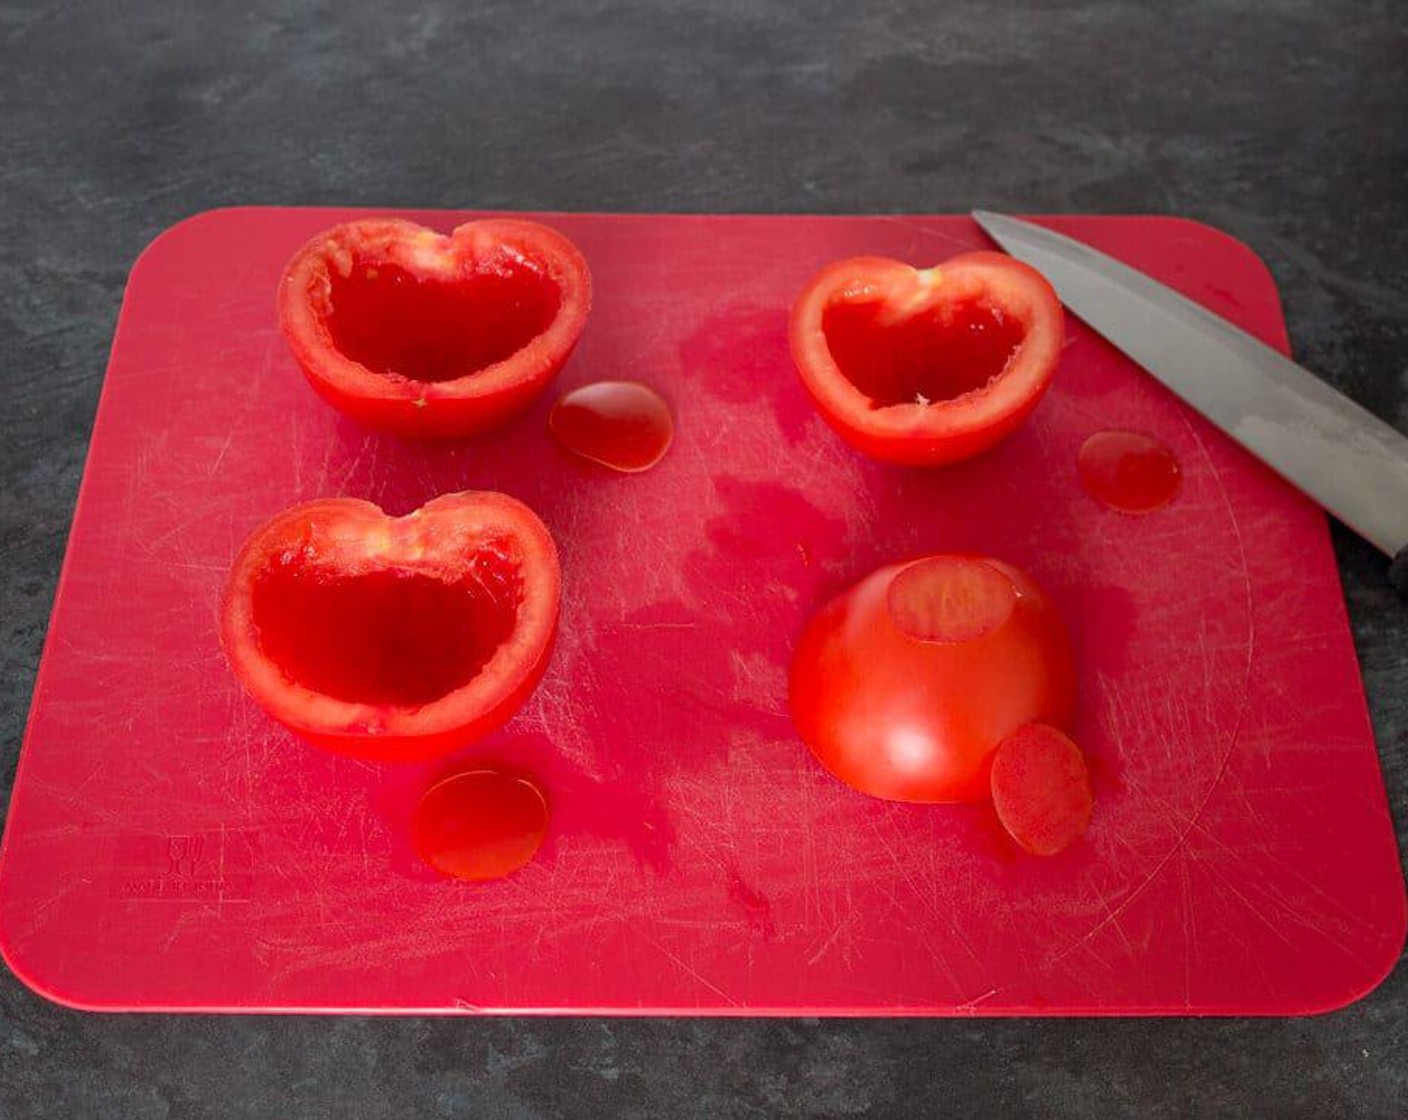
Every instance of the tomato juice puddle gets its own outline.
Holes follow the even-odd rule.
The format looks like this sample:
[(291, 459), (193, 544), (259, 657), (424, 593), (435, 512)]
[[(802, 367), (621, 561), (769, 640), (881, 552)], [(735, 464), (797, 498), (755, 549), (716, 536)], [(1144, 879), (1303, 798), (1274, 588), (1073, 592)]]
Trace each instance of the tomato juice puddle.
[(639, 383), (623, 381), (603, 381), (586, 385), (565, 394), (555, 405), (549, 418), (550, 431), (559, 444), (576, 455), (614, 470), (629, 473), (643, 471), (659, 463), (673, 440), (674, 422), (669, 405), (652, 389)]
[(545, 795), (535, 783), (524, 777), (486, 768), (457, 773), (436, 783), (423, 794), (412, 816), (412, 838), (418, 856), (444, 875), (470, 881), (489, 881), (506, 877), (529, 863), (541, 845), (548, 826), (548, 807)]
[(1169, 503), (1177, 492), (1180, 482), (1180, 467), (1171, 450), (1149, 436), (1125, 431), (1103, 431), (1091, 435), (1081, 447), (1077, 457), (1077, 471), (1082, 487), (1095, 499), (1120, 512), (1138, 514), (1151, 512)]

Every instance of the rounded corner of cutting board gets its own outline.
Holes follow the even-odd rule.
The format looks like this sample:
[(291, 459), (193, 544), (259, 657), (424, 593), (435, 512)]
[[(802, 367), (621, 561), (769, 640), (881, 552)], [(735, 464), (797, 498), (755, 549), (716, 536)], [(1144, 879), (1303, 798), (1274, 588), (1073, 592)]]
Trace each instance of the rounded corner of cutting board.
[(1256, 281), (1279, 297), (1279, 286), (1271, 269), (1260, 252), (1249, 243), (1231, 232), (1204, 220), (1170, 215), (1154, 219), (1171, 227), (1185, 229), (1201, 241), (1218, 245), (1226, 257), (1239, 257), (1243, 259), (1251, 272), (1256, 275)]
[(28, 949), (22, 951), (16, 946), (12, 924), (15, 918), (9, 906), (0, 904), (0, 957), (15, 977), (29, 990), (47, 1001), (70, 1010), (88, 1012), (107, 1012), (131, 1010), (127, 1005), (106, 1003), (67, 986), (63, 976), (59, 975), (55, 962), (42, 956), (30, 957)]
[[(1184, 230), (1197, 239), (1216, 243), (1258, 262), (1262, 262), (1261, 256), (1249, 243), (1223, 227), (1203, 219), (1171, 214), (1152, 214), (1124, 220), (1136, 220), (1143, 226), (1156, 225), (1175, 230)], [(1269, 270), (1267, 276), (1270, 280)]]
[[(1102, 231), (1125, 233), (1145, 244), (1155, 239), (1173, 256), (1187, 255), (1191, 249), (1204, 265), (1214, 265), (1226, 282), (1218, 286), (1247, 293), (1268, 301), (1266, 324), (1270, 331), (1262, 340), (1289, 354), (1289, 337), (1282, 307), (1280, 285), (1263, 255), (1247, 241), (1226, 229), (1205, 220), (1170, 214), (1128, 214), (1124, 215), (1053, 215), (1041, 217), (1041, 222), (1080, 240), (1101, 247)], [(1220, 308), (1222, 313), (1236, 320), (1233, 308)], [(1124, 258), (1119, 250), (1114, 248), (1114, 255)]]
[(247, 219), (265, 214), (277, 208), (235, 205), (205, 209), (179, 219), (156, 233), (137, 255), (129, 271), (129, 286), (147, 269), (160, 260), (163, 255), (193, 237), (203, 246), (208, 246), (212, 226), (227, 224), (233, 219)]
[(1357, 960), (1353, 963), (1359, 966), (1322, 992), (1308, 993), (1299, 1005), (1285, 1009), (1278, 1013), (1305, 1016), (1320, 1016), (1340, 1011), (1369, 997), (1383, 985), (1402, 963), (1405, 943), (1408, 939), (1408, 900), (1400, 886), (1396, 923), (1392, 933), (1384, 936), (1382, 956), (1363, 961)]

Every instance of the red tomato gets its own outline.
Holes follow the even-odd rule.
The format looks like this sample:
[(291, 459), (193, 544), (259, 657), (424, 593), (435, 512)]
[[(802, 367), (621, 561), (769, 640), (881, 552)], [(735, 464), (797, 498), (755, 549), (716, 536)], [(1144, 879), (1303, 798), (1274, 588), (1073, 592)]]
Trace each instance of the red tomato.
[(650, 387), (639, 383), (622, 381), (601, 381), (582, 386), (567, 393), (556, 403), (549, 417), (549, 429), (563, 447), (582, 458), (624, 473), (634, 473), (648, 469), (660, 461), (673, 441), (674, 421), (668, 403)]
[(854, 258), (829, 265), (810, 281), (793, 307), (789, 330), (791, 352), (803, 382), (828, 423), (854, 447), (875, 458), (900, 464), (933, 465), (957, 461), (985, 450), (1013, 431), (1036, 406), (1055, 372), (1063, 347), (1063, 310), (1051, 285), (1034, 269), (1002, 253), (971, 252), (924, 271), (886, 258)]
[(452, 775), (433, 786), (421, 797), (412, 819), (412, 838), (420, 858), (445, 875), (472, 881), (484, 881), (505, 877), (527, 864), (541, 847), (548, 825), (548, 804), (542, 791), (529, 779), (490, 769), (480, 769)]
[(1102, 503), (1121, 512), (1135, 514), (1149, 513), (1165, 505), (1173, 499), (1180, 484), (1180, 467), (1172, 451), (1150, 436), (1128, 431), (1109, 430), (1093, 433), (1082, 445), (1077, 456), (1078, 477), (1086, 491)]
[(320, 500), (287, 509), (254, 532), (233, 563), (222, 604), (221, 641), (234, 673), (255, 700), (273, 717), (317, 746), (347, 755), (386, 760), (426, 758), (453, 750), (495, 729), (512, 715), (532, 692), (546, 667), (556, 631), (560, 594), (560, 569), (555, 545), (547, 529), (530, 509), (513, 498), (489, 491), (440, 496), (407, 516), (392, 519), (370, 502), (344, 498)]
[(1031, 724), (1003, 740), (995, 753), (991, 771), (991, 791), (997, 814), (1005, 829), (1024, 850), (1036, 855), (1057, 855), (1084, 833), (1092, 814), (1092, 796), (1087, 765), (1077, 745), (1058, 729), (1042, 724)]
[(397, 219), (366, 219), (346, 223), (313, 238), (289, 261), (279, 286), (278, 301), (281, 328), (312, 387), (338, 409), (364, 424), (404, 435), (431, 438), (461, 437), (495, 427), (526, 406), (549, 382), (572, 353), (592, 304), (590, 275), (584, 257), (564, 235), (539, 224), (518, 220), (482, 220), (460, 226), (449, 236)]
[(858, 790), (885, 799), (919, 802), (975, 801), (988, 798), (990, 759), (999, 742), (1019, 727), (1034, 720), (1062, 724), (1071, 715), (1076, 687), (1068, 637), (1051, 603), (1030, 577), (1008, 563), (971, 556), (940, 555), (881, 568), (826, 605), (809, 623), (795, 651), (790, 676), (790, 705), (800, 736), (829, 771)]

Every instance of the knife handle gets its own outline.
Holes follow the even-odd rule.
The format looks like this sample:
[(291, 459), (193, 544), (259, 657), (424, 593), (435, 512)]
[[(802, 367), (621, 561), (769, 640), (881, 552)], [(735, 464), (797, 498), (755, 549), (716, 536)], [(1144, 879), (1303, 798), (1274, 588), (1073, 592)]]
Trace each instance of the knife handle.
[(1389, 581), (1393, 587), (1402, 598), (1408, 601), (1408, 545), (1404, 545), (1395, 555), (1389, 567)]

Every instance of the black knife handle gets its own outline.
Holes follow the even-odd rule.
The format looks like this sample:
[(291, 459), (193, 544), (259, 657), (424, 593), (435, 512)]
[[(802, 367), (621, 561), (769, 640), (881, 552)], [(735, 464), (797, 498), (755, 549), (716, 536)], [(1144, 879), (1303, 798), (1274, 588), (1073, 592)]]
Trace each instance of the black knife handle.
[(1397, 552), (1392, 561), (1389, 570), (1389, 582), (1401, 597), (1408, 599), (1408, 545), (1406, 545)]

